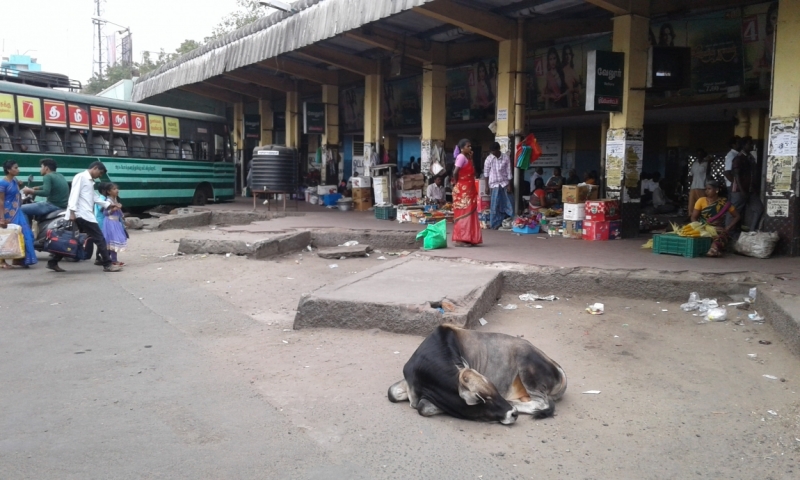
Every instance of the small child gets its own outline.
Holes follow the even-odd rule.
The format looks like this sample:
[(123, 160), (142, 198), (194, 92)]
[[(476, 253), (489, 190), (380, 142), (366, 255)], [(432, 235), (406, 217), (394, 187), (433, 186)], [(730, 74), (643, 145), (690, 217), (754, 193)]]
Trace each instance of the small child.
[[(110, 211), (107, 209), (103, 209), (104, 220), (102, 226), (102, 230), (113, 265), (123, 266), (124, 263), (118, 261), (117, 253), (125, 251), (127, 244), (128, 235), (124, 225), (124, 217), (121, 210)], [(107, 198), (106, 199), (115, 203), (119, 203), (119, 191), (117, 185), (113, 183), (106, 183), (101, 186), (102, 190), (99, 193)]]

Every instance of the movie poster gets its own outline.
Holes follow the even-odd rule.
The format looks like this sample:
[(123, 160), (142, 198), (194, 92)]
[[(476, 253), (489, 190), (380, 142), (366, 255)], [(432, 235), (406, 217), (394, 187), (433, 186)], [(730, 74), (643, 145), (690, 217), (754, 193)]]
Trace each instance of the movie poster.
[(422, 89), (421, 76), (414, 77), (392, 81), (388, 81), (384, 83), (384, 98), (383, 115), (384, 129), (392, 129), (421, 126), (421, 107)]
[(475, 120), (494, 120), (496, 104), (497, 84), (497, 58), (482, 60), (474, 64), (447, 70), (447, 119), (464, 121)]
[(565, 43), (535, 50), (534, 55), (527, 59), (526, 71), (528, 72), (527, 85), (527, 98), (526, 102), (528, 110), (549, 110), (571, 108), (583, 110), (585, 102), (586, 68), (588, 52), (592, 50), (611, 50), (611, 38), (609, 34), (578, 43)]
[(750, 95), (766, 92), (770, 89), (774, 47), (774, 41), (777, 27), (778, 13), (778, 1), (747, 6), (743, 8), (741, 32), (744, 52), (744, 72), (745, 94)]

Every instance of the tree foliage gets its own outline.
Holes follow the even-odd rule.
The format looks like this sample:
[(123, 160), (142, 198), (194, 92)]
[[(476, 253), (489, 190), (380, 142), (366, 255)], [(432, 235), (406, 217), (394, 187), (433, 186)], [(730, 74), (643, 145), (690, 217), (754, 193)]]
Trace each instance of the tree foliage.
[(204, 39), (205, 42), (216, 39), (234, 31), (257, 20), (273, 12), (271, 8), (260, 4), (259, 0), (237, 0), (237, 4), (238, 8), (223, 18), (213, 29), (210, 36)]

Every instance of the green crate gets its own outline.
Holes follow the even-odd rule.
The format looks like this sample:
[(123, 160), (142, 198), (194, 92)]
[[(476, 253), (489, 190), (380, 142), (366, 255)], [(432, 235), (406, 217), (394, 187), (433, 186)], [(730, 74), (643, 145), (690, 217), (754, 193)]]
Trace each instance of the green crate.
[(679, 255), (689, 258), (704, 256), (710, 248), (712, 243), (712, 238), (708, 237), (682, 237), (674, 233), (666, 233), (653, 236), (653, 253)]
[(392, 220), (396, 219), (397, 213), (397, 209), (392, 206), (375, 206), (374, 209), (375, 214), (375, 218), (381, 220)]

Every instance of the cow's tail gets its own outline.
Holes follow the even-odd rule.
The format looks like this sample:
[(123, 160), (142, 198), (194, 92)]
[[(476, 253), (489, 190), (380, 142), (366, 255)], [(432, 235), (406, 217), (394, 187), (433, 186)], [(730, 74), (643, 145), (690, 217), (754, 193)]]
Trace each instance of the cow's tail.
[(553, 363), (556, 368), (558, 372), (559, 380), (551, 389), (549, 393), (550, 398), (555, 401), (560, 400), (566, 390), (567, 386), (567, 377), (563, 369), (557, 362), (553, 361)]

